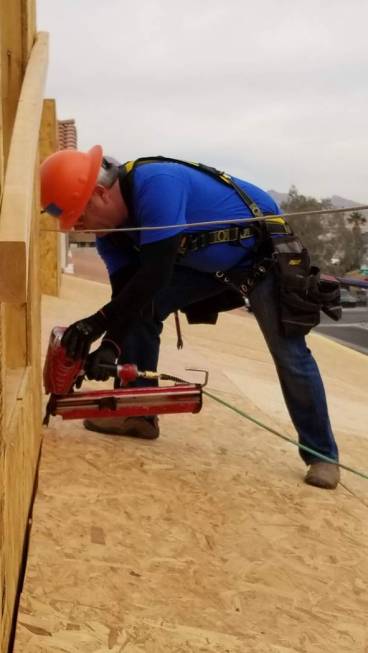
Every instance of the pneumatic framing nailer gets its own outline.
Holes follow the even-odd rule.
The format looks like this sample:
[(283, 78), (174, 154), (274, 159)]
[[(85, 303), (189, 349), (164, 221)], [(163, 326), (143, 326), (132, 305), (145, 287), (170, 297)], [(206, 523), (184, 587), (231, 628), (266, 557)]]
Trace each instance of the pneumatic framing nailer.
[[(103, 390), (75, 391), (81, 384), (85, 375), (84, 370), (85, 360), (71, 360), (60, 342), (66, 327), (54, 327), (51, 333), (43, 373), (45, 393), (50, 395), (43, 424), (48, 425), (51, 415), (60, 415), (64, 419), (78, 419), (102, 417), (112, 417), (149, 416), (168, 413), (200, 412), (202, 405), (202, 388), (207, 382), (208, 375), (206, 371), (204, 384), (189, 383), (172, 376), (155, 372), (139, 371), (135, 365), (129, 364), (109, 366), (111, 375), (120, 379), (121, 387), (117, 389)], [(163, 387), (127, 387), (141, 378), (173, 381), (175, 385)]]

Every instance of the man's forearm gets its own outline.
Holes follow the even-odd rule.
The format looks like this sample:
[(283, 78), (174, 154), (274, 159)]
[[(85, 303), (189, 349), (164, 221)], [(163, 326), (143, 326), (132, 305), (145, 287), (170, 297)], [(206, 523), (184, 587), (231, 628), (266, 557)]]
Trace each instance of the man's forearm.
[(180, 241), (180, 235), (154, 243), (143, 246), (141, 250), (141, 266), (116, 296), (102, 308), (110, 326), (105, 337), (110, 339), (120, 344), (132, 323), (141, 317), (144, 310), (152, 301), (156, 293), (170, 282)]

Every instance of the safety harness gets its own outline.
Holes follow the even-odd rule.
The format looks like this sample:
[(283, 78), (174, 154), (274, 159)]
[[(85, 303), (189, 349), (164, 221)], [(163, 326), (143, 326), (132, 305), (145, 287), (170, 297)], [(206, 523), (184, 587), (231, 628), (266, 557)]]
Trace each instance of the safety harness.
[[(179, 256), (184, 256), (189, 252), (193, 252), (213, 244), (236, 243), (257, 236), (260, 240), (264, 234), (273, 235), (292, 234), (291, 228), (281, 216), (265, 217), (264, 222), (252, 223), (250, 218), (247, 227), (237, 226), (215, 230), (183, 234), (178, 251)], [(241, 199), (254, 218), (264, 217), (262, 211), (256, 203), (234, 180), (229, 174), (207, 165), (163, 156), (155, 156), (153, 157), (143, 157), (133, 161), (129, 161), (122, 166), (123, 170), (120, 180), (129, 209), (133, 209), (131, 203), (132, 173), (138, 167), (145, 164), (166, 162), (171, 163), (177, 163), (200, 171), (214, 178), (221, 183), (232, 188)]]
[(120, 168), (119, 175), (120, 183), (130, 214), (134, 215), (131, 198), (132, 194), (133, 172), (138, 166), (151, 163), (176, 163), (201, 171), (234, 190), (241, 199), (254, 218), (264, 217), (262, 221), (252, 222), (250, 217), (247, 226), (236, 226), (210, 231), (187, 233), (182, 236), (178, 253), (179, 257), (214, 244), (237, 243), (256, 236), (256, 254), (257, 262), (249, 269), (234, 268), (226, 272), (219, 270), (215, 273), (215, 278), (220, 282), (238, 292), (244, 298), (249, 296), (256, 285), (273, 269), (278, 279), (281, 324), (285, 335), (290, 336), (306, 335), (320, 320), (321, 309), (331, 318), (336, 321), (341, 318), (340, 289), (338, 282), (320, 280), (320, 270), (310, 264), (310, 258), (308, 252), (281, 215), (264, 216), (260, 208), (254, 201), (234, 180), (229, 174), (203, 164), (161, 156), (140, 158), (126, 163)]

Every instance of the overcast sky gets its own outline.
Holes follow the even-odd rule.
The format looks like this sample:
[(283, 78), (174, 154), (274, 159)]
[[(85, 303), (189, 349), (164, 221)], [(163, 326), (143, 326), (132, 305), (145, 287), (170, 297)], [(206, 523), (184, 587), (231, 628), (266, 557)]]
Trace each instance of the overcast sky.
[(76, 118), (80, 150), (100, 142), (105, 151), (123, 161), (141, 156), (159, 154), (196, 160), (215, 165), (265, 188), (286, 192), (292, 183), (304, 194), (322, 197), (337, 195), (368, 203), (368, 48), (367, 44), (368, 3), (364, 0), (105, 0), (38, 0), (38, 29), (50, 31), (50, 61), (46, 96), (56, 98), (59, 119)]

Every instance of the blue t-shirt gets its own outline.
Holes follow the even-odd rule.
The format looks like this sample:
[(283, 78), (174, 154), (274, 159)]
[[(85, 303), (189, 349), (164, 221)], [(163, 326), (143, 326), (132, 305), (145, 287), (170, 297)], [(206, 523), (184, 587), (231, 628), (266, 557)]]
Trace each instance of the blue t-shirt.
[[(192, 227), (192, 223), (243, 218), (252, 219), (251, 211), (233, 189), (200, 170), (176, 163), (167, 162), (155, 163), (139, 165), (133, 172), (132, 202), (134, 209), (134, 226), (141, 227), (174, 225), (169, 228), (155, 231), (131, 232), (132, 246), (122, 248), (113, 234), (97, 238), (97, 248), (106, 265), (110, 275), (129, 264), (137, 261), (137, 253), (134, 249), (134, 244), (138, 247), (183, 233), (190, 233), (219, 230), (230, 225), (220, 224)], [(189, 252), (180, 259), (179, 263), (197, 270), (210, 273), (220, 270), (228, 270), (236, 265), (247, 266), (252, 262), (255, 238), (250, 238), (237, 243), (212, 244), (195, 252)], [(235, 178), (235, 182), (246, 192), (265, 214), (280, 214), (280, 209), (269, 194), (248, 182)], [(239, 222), (239, 226), (244, 226), (245, 222)]]

